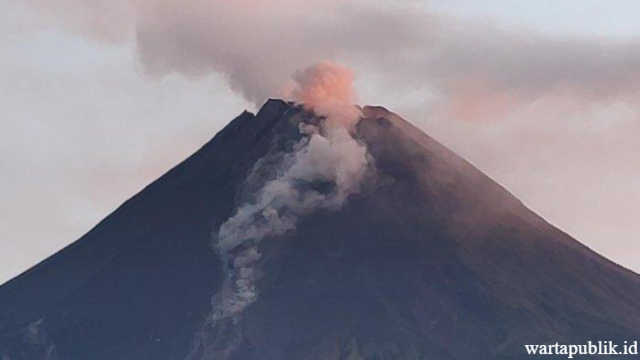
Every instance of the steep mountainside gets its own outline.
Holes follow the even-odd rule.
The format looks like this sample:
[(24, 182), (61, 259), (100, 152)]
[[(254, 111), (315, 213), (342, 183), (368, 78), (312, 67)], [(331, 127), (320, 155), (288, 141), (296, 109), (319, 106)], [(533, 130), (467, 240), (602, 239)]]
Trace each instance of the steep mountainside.
[[(229, 268), (211, 246), (220, 226), (233, 214), (237, 206), (276, 172), (269, 164), (274, 155), (287, 150), (301, 138), (301, 124), (322, 121), (298, 105), (270, 99), (256, 116), (246, 111), (189, 158), (136, 195), (76, 242), (0, 288), (0, 359), (122, 360), (233, 359), (239, 360), (446, 359), (525, 359), (523, 344), (583, 344), (590, 340), (640, 340), (640, 276), (601, 257), (537, 216), (501, 187), (468, 163), (396, 115), (380, 107), (363, 107), (363, 118), (356, 127), (355, 136), (367, 148), (373, 173), (341, 208), (312, 211), (300, 218), (295, 229), (256, 244), (260, 254), (259, 297), (238, 316), (212, 321), (216, 296), (220, 296)], [(304, 184), (324, 190), (332, 184)]]

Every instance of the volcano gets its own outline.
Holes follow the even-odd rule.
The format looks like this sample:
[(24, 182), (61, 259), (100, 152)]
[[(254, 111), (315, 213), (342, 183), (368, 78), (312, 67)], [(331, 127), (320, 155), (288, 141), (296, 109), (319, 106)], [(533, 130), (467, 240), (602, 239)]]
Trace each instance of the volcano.
[[(364, 106), (352, 136), (367, 150), (367, 175), (339, 206), (321, 206), (296, 213), (295, 226), (267, 234), (260, 242), (221, 253), (215, 243), (222, 226), (267, 183), (280, 175), (278, 164), (304, 136), (303, 125), (322, 123), (322, 119), (301, 105), (271, 99), (255, 114), (243, 112), (201, 149), (133, 197), (77, 241), (0, 288), (0, 359), (5, 360), (226, 360), (303, 360), (414, 359), (442, 360), (529, 359), (524, 344), (581, 344), (601, 340), (620, 343), (640, 339), (640, 276), (605, 259), (537, 216), (500, 185), (403, 119), (381, 107)], [(225, 291), (238, 284), (253, 296), (232, 314), (219, 314)], [(336, 184), (328, 180), (296, 184), (317, 195), (335, 192)], [(233, 272), (240, 258), (237, 251), (255, 252), (251, 269)], [(251, 275), (250, 289), (242, 280)], [(279, 210), (292, 212), (290, 205)]]

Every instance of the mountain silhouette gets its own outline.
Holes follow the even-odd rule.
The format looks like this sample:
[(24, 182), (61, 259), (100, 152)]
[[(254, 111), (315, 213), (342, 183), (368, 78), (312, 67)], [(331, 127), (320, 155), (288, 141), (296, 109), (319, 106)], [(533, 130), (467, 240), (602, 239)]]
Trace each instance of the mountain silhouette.
[[(301, 137), (301, 125), (323, 121), (301, 105), (270, 99), (256, 115), (245, 111), (193, 155), (142, 190), (73, 244), (0, 287), (0, 359), (5, 360), (225, 360), (304, 360), (417, 359), (440, 360), (529, 359), (524, 344), (581, 344), (601, 340), (620, 342), (640, 339), (640, 276), (600, 256), (530, 211), (514, 196), (464, 160), (398, 116), (381, 107), (365, 106), (353, 136), (366, 147), (372, 172), (340, 208), (319, 208), (299, 216), (294, 229), (266, 238), (255, 246), (260, 251), (258, 297), (237, 315), (215, 319), (216, 304), (229, 277), (230, 265), (212, 247), (221, 225), (277, 171), (278, 154), (286, 153)], [(319, 193), (332, 191), (332, 183), (301, 183)]]

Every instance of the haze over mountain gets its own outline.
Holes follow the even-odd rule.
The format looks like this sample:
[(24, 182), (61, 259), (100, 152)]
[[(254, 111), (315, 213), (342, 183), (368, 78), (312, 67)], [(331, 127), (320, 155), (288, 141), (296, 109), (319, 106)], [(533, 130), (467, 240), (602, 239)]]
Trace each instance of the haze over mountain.
[[(382, 107), (356, 107), (333, 101), (329, 109), (309, 96), (307, 105), (270, 99), (257, 114), (244, 112), (196, 153), (141, 191), (75, 243), (0, 288), (0, 354), (3, 360), (230, 359), (246, 360), (367, 359), (525, 359), (523, 344), (583, 344), (590, 340), (637, 340), (640, 334), (640, 276), (603, 258), (543, 220), (491, 179), (406, 121)], [(314, 72), (298, 72), (298, 83), (313, 80)], [(348, 88), (341, 88), (339, 99), (349, 99)]]
[(384, 104), (459, 154), (508, 189), (534, 211), (600, 253), (629, 268), (640, 271), (637, 241), (640, 209), (640, 172), (634, 164), (639, 156), (640, 108), (637, 3), (625, 0), (612, 7), (608, 1), (570, 2), (537, 1), (528, 4), (487, 1), (398, 1), (183, 0), (95, 0), (90, 3), (80, 0), (7, 0), (0, 3), (2, 33), (0, 63), (2, 99), (0, 158), (6, 174), (0, 177), (0, 216), (4, 240), (0, 244), (0, 283), (4, 283), (80, 237), (118, 205), (197, 149), (243, 108), (258, 109), (269, 96), (277, 96), (283, 79), (296, 69), (322, 59), (340, 61), (362, 74), (357, 83), (362, 104)]

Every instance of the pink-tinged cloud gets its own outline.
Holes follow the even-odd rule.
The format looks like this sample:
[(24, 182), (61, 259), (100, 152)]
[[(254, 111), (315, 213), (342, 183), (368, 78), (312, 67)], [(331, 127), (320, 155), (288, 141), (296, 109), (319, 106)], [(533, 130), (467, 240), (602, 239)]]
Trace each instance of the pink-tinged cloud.
[(328, 61), (324, 61), (295, 72), (292, 77), (295, 83), (290, 92), (290, 97), (296, 101), (304, 104), (316, 113), (342, 125), (351, 126), (360, 116), (360, 112), (355, 106), (357, 98), (354, 86), (355, 75), (353, 71), (341, 65)]
[(452, 81), (448, 93), (448, 98), (439, 105), (440, 116), (458, 120), (479, 122), (492, 121), (505, 118), (522, 104), (522, 100), (517, 98), (506, 91), (493, 88), (484, 79), (465, 78), (461, 76), (460, 78)]

